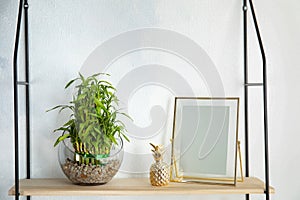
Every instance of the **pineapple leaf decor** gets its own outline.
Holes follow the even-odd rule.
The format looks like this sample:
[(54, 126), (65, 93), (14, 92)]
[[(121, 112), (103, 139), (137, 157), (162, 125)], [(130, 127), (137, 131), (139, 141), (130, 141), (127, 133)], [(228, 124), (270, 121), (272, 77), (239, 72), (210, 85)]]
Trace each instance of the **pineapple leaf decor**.
[(150, 170), (150, 179), (151, 185), (156, 186), (163, 186), (168, 185), (169, 181), (169, 173), (170, 169), (168, 165), (164, 162), (163, 161), (163, 157), (164, 151), (163, 147), (159, 145), (157, 146), (151, 143), (149, 144), (154, 148), (151, 150), (153, 153), (153, 158), (154, 156), (155, 163), (152, 164)]

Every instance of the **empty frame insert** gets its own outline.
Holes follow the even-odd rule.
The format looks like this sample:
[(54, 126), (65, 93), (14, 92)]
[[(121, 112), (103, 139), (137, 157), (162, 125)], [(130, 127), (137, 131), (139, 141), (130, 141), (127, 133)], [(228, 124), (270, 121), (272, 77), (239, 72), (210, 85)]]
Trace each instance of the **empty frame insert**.
[(173, 125), (172, 144), (171, 179), (171, 181), (184, 182), (191, 181), (224, 184), (230, 184), (235, 185), (237, 180), (237, 149), (238, 127), (239, 103), (239, 98), (234, 97), (226, 98), (212, 98), (190, 97), (176, 97), (175, 100)]

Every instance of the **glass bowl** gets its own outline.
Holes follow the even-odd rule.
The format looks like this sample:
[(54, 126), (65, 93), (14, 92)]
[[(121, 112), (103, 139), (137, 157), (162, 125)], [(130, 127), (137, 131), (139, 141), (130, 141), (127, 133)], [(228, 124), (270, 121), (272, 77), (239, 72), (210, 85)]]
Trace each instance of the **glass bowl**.
[(123, 142), (121, 138), (116, 138), (118, 144), (112, 144), (110, 153), (105, 155), (80, 154), (75, 152), (69, 139), (60, 143), (58, 152), (59, 162), (63, 172), (72, 183), (80, 185), (99, 185), (104, 184), (108, 182), (115, 176), (119, 169), (122, 162), (124, 153), (123, 148)]

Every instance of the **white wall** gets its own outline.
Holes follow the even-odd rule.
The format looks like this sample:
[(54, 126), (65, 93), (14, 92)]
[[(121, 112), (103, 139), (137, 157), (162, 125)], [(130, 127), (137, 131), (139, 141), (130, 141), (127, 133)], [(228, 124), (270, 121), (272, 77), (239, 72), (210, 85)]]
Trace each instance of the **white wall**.
[[(241, 0), (221, 1), (216, 0), (208, 1), (188, 0), (183, 5), (182, 1), (120, 1), (73, 1), (30, 1), (30, 45), (32, 136), (32, 177), (63, 177), (57, 162), (56, 151), (52, 146), (56, 136), (50, 133), (64, 117), (58, 117), (56, 113), (45, 113), (45, 110), (56, 104), (65, 102), (71, 95), (64, 92), (63, 85), (77, 74), (90, 54), (105, 41), (119, 34), (127, 31), (149, 27), (156, 27), (177, 32), (195, 41), (211, 58), (223, 82), (226, 96), (240, 96), (243, 101), (242, 36), (242, 23)], [(297, 118), (300, 108), (297, 102), (299, 97), (297, 76), (300, 71), (297, 58), (300, 48), (300, 41), (297, 37), (300, 32), (300, 18), (297, 12), (300, 8), (300, 3), (295, 0), (285, 1), (255, 1), (257, 13), (266, 50), (268, 61), (270, 148), (271, 183), (276, 189), (276, 193), (271, 199), (299, 199), (300, 195), (297, 190), (300, 186), (297, 170), (300, 166), (298, 143), (300, 137), (297, 133), (300, 127)], [(0, 195), (1, 199), (13, 199), (7, 196), (8, 189), (14, 182), (13, 140), (12, 57), (17, 7), (17, 2), (2, 0), (0, 6), (0, 62), (1, 102), (0, 129), (1, 135), (0, 146), (1, 150)], [(195, 95), (202, 96), (209, 95), (209, 85), (205, 85), (205, 80), (200, 75), (199, 82), (193, 83), (194, 77), (191, 65), (184, 66), (176, 56), (144, 51), (136, 54), (129, 54), (116, 62), (107, 69), (113, 75), (112, 82), (117, 83), (128, 70), (150, 63), (163, 64), (180, 73), (188, 83), (192, 84)], [(173, 94), (169, 90), (153, 87), (144, 87), (135, 93), (126, 105), (136, 121), (138, 127), (151, 124), (149, 109), (155, 105), (160, 105), (168, 114), (170, 110), (165, 104)], [(250, 102), (251, 118), (251, 175), (263, 177), (262, 139), (260, 89), (251, 89), (250, 93), (252, 97)], [(252, 81), (260, 81), (260, 58), (252, 25), (249, 29), (250, 48), (249, 57), (251, 70), (250, 75)], [(149, 148), (144, 145), (149, 140), (141, 139), (132, 142), (125, 147), (128, 152), (147, 154)], [(136, 112), (134, 105), (143, 106), (142, 102), (148, 100), (149, 95), (165, 95), (160, 101), (156, 98), (147, 102), (149, 106), (142, 112)], [(169, 123), (156, 136), (149, 139), (159, 142), (165, 142), (162, 136), (170, 134)], [(213, 196), (202, 196), (201, 199), (243, 199), (238, 196)], [(21, 142), (21, 175), (24, 176), (24, 142)], [(35, 197), (32, 199), (80, 199), (75, 197), (62, 198), (50, 197)], [(118, 197), (89, 197), (89, 199), (118, 199)], [(240, 139), (243, 140), (243, 122), (241, 122)], [(23, 124), (24, 112), (21, 106), (20, 117)], [(118, 176), (131, 176), (134, 174), (122, 172)], [(181, 199), (183, 196), (169, 197), (169, 199)], [(130, 164), (128, 168), (132, 173), (135, 169)], [(183, 198), (196, 199), (196, 196), (188, 196)], [(255, 199), (264, 199), (261, 194)], [(21, 55), (20, 67), (24, 61)], [(127, 197), (131, 199), (140, 197)]]

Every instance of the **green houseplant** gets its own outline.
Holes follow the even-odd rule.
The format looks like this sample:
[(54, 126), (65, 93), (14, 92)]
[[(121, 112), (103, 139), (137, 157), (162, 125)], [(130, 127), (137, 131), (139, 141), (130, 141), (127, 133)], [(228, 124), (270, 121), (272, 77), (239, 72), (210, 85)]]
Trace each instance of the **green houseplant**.
[[(55, 147), (60, 143), (65, 144), (65, 140), (69, 139), (69, 146), (68, 151), (72, 151), (61, 160), (62, 169), (69, 179), (75, 183), (84, 184), (89, 184), (90, 182), (93, 184), (100, 184), (108, 182), (113, 177), (109, 177), (117, 171), (109, 172), (108, 178), (103, 172), (108, 168), (119, 168), (121, 162), (115, 162), (117, 160), (112, 160), (109, 163), (109, 158), (112, 154), (111, 150), (121, 149), (117, 153), (121, 152), (123, 145), (122, 138), (129, 141), (125, 134), (126, 131), (124, 123), (118, 119), (118, 115), (129, 116), (118, 109), (118, 104), (119, 100), (115, 94), (116, 90), (110, 82), (98, 78), (98, 77), (106, 74), (99, 73), (85, 78), (83, 75), (79, 74), (79, 76), (66, 84), (65, 89), (69, 88), (72, 84), (79, 82), (75, 87), (76, 93), (71, 101), (66, 105), (59, 105), (49, 110), (54, 110), (59, 109), (59, 113), (65, 110), (69, 110), (71, 113), (69, 120), (53, 132), (62, 132), (62, 135), (58, 137), (54, 145)], [(90, 180), (89, 176), (86, 172), (88, 166), (97, 171), (93, 170), (90, 170), (93, 176), (101, 171), (99, 179)], [(78, 168), (74, 173), (78, 173), (78, 176), (71, 175), (73, 167)], [(60, 154), (66, 154), (67, 150), (61, 150), (65, 153)], [(112, 162), (115, 166), (109, 166)]]

